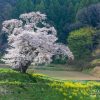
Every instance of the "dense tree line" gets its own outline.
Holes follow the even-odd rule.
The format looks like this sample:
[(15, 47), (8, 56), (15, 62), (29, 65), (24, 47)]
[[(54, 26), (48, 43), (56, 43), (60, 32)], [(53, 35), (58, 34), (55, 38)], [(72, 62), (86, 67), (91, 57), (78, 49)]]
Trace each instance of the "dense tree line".
[[(41, 12), (46, 14), (48, 19), (47, 21), (57, 29), (57, 34), (60, 42), (67, 43), (69, 42), (68, 39), (69, 41), (68, 36), (70, 39), (71, 34), (78, 33), (79, 33), (79, 37), (78, 38), (82, 37), (83, 34), (84, 36), (84, 32), (82, 32), (82, 27), (86, 33), (87, 35), (88, 33), (86, 26), (87, 27), (93, 27), (89, 29), (95, 29), (95, 33), (99, 33), (98, 31), (100, 27), (100, 0), (5, 0), (6, 3), (0, 3), (3, 4), (2, 6), (0, 5), (3, 9), (2, 10), (0, 9), (2, 13), (0, 13), (0, 22), (1, 24), (3, 20), (13, 18), (18, 18), (18, 17), (20, 14), (29, 12), (34, 11), (41, 11)], [(99, 44), (99, 42), (97, 43), (96, 41), (98, 36), (94, 35), (96, 36), (91, 37), (93, 38), (93, 42), (92, 40), (90, 41), (96, 44), (96, 46), (94, 46), (96, 49), (97, 44)], [(1, 36), (2, 43), (6, 41), (6, 36)], [(93, 51), (89, 48), (86, 48), (86, 50), (91, 51), (89, 52)], [(74, 41), (71, 37), (70, 43), (71, 42)], [(74, 47), (76, 47), (78, 46), (74, 44)], [(73, 39), (75, 38), (73, 34)], [(79, 53), (80, 54), (81, 51), (79, 51)], [(76, 55), (77, 57), (78, 55), (78, 54)], [(85, 42), (84, 39), (83, 41)], [(77, 50), (79, 49), (78, 47)], [(78, 52), (78, 51), (74, 51), (77, 52)], [(86, 28), (86, 32), (85, 30)], [(4, 5), (6, 6), (3, 6)], [(90, 33), (89, 34), (90, 36)]]
[(1, 8), (4, 8), (0, 16), (1, 17), (3, 18), (0, 18), (1, 22), (6, 19), (12, 18), (16, 18), (22, 13), (33, 11), (38, 11), (38, 10), (42, 12), (47, 14), (48, 19), (51, 24), (55, 26), (58, 31), (58, 34), (59, 40), (65, 43), (66, 41), (66, 37), (67, 37), (70, 30), (69, 28), (71, 27), (68, 27), (73, 25), (71, 24), (76, 22), (76, 15), (78, 11), (79, 10), (92, 4), (94, 4), (100, 2), (100, 0), (7, 0), (3, 2), (6, 2), (6, 4), (2, 3), (4, 4), (1, 4), (6, 6)]
[(51, 24), (55, 26), (58, 32), (58, 36), (60, 41), (64, 43), (66, 43), (66, 37), (67, 37), (70, 30), (71, 30), (69, 26), (71, 26), (73, 22), (74, 24), (76, 21), (76, 17), (78, 10), (83, 9), (81, 8), (86, 7), (90, 5), (90, 4), (94, 4), (99, 2), (100, 0), (18, 0), (13, 12), (15, 14), (13, 14), (14, 16), (12, 17), (17, 17), (22, 13), (29, 12), (34, 10), (35, 11), (40, 11), (47, 14), (48, 20)]

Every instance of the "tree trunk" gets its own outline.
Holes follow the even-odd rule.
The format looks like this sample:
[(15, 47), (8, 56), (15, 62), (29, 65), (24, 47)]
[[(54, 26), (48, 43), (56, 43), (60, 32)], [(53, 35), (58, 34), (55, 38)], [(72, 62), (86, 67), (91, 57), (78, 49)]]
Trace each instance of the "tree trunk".
[(21, 66), (20, 69), (21, 74), (22, 73), (26, 73), (26, 72), (28, 68), (31, 64), (30, 60), (25, 66)]
[(28, 63), (27, 62), (25, 66), (24, 67), (21, 63), (21, 66), (17, 66), (17, 65), (14, 67), (12, 67), (13, 70), (18, 71), (22, 73), (26, 73), (26, 72), (28, 68), (31, 64), (30, 60)]
[(28, 67), (29, 66), (21, 66), (20, 69), (21, 74), (22, 73), (26, 73), (26, 71)]

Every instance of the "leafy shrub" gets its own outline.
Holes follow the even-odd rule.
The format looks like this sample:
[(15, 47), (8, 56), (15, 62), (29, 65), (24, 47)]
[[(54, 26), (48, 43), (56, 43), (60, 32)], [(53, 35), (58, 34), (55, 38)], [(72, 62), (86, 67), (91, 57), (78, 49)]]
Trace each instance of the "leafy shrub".
[(94, 29), (89, 27), (84, 27), (86, 28), (82, 28), (78, 30), (76, 30), (70, 33), (68, 38), (68, 42), (69, 46), (73, 53), (75, 57), (75, 59), (80, 59), (89, 58), (91, 55), (93, 48), (93, 38), (95, 31)]
[(55, 64), (66, 64), (66, 62), (68, 58), (66, 57), (61, 56), (59, 57), (53, 57), (53, 59), (52, 63)]
[(100, 59), (96, 59), (91, 62), (91, 66), (100, 66)]

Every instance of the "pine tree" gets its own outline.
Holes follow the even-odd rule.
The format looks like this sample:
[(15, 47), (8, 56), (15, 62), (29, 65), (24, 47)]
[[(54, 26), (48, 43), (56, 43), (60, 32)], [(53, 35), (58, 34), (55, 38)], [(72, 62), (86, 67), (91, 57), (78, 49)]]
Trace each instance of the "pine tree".
[(33, 0), (18, 0), (17, 4), (13, 12), (14, 12), (13, 16), (14, 15), (13, 17), (18, 18), (18, 16), (22, 13), (30, 12), (34, 9), (34, 5), (32, 1)]

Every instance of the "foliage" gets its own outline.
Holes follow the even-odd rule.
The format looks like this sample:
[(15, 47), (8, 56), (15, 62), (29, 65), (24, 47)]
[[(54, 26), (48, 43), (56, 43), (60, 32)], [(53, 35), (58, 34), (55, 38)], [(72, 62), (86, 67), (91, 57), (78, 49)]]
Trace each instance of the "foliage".
[(78, 11), (77, 16), (77, 20), (84, 24), (95, 27), (98, 27), (100, 23), (100, 3), (92, 5), (91, 5)]
[(68, 42), (69, 46), (71, 49), (76, 59), (82, 59), (90, 57), (93, 50), (93, 37), (95, 33), (95, 30), (89, 27), (87, 28), (82, 28), (78, 30), (76, 30), (70, 33), (68, 38)]
[(91, 66), (95, 66), (93, 67), (98, 66), (100, 66), (100, 30), (98, 31), (97, 31), (94, 39), (95, 43), (94, 41), (95, 49), (92, 54), (93, 58), (93, 60), (91, 62)]
[[(31, 10), (31, 12), (32, 10), (36, 11), (40, 11), (44, 13), (46, 13), (49, 22), (54, 25), (58, 32), (59, 41), (64, 42), (62, 43), (66, 43), (66, 38), (68, 35), (69, 31), (69, 27), (73, 22), (74, 24), (76, 20), (75, 17), (77, 13), (77, 11), (92, 4), (94, 4), (100, 2), (99, 0), (94, 0), (96, 1), (92, 0), (31, 0), (29, 1), (33, 1), (31, 5), (30, 3)], [(24, 7), (24, 6), (25, 5), (28, 4), (30, 4), (26, 2), (29, 0), (19, 1), (21, 0), (19, 0), (15, 7), (15, 10), (12, 12), (15, 12), (15, 14), (13, 15), (18, 16), (18, 14), (16, 13), (16, 9), (18, 9), (17, 11), (19, 12), (19, 16), (22, 13), (29, 12), (30, 10), (26, 10), (27, 8), (26, 6), (25, 8)], [(23, 2), (26, 3), (23, 5), (23, 3)], [(25, 9), (23, 11), (22, 10), (23, 8)], [(19, 8), (19, 4), (21, 5)], [(27, 6), (29, 7), (28, 5)]]
[[(2, 0), (0, 2), (1, 5), (0, 6), (1, 9), (0, 10), (2, 13), (0, 13), (0, 23), (5, 20), (13, 17), (14, 18), (18, 18), (20, 14), (25, 13), (27, 13), (31, 11), (40, 11), (44, 13), (48, 16), (48, 21), (53, 25), (54, 25), (58, 32), (59, 41), (64, 42), (62, 43), (66, 43), (66, 37), (68, 37), (69, 30), (69, 26), (74, 23), (76, 22), (75, 16), (76, 16), (78, 10), (82, 9), (83, 8), (92, 5), (90, 4), (95, 4), (100, 2), (100, 0), (6, 0), (2, 1)], [(1, 23), (0, 26), (1, 28)]]
[(91, 66), (95, 67), (96, 66), (100, 66), (100, 47), (99, 46), (100, 46), (100, 42), (99, 41), (99, 45), (94, 52), (93, 53), (93, 60), (91, 62)]
[(85, 7), (87, 7), (93, 4), (96, 4), (100, 2), (100, 0), (81, 0), (80, 3), (79, 2), (77, 6), (79, 10)]
[(96, 59), (91, 62), (91, 66), (100, 66), (100, 59)]
[(25, 73), (27, 69), (31, 64), (33, 61), (35, 64), (50, 63), (52, 60), (52, 56), (56, 55), (59, 56), (59, 55), (68, 56), (69, 59), (74, 59), (74, 57), (72, 53), (69, 48), (63, 45), (64, 44), (56, 43), (56, 42), (58, 38), (56, 36), (57, 33), (54, 27), (52, 27), (48, 24), (45, 22), (46, 18), (46, 15), (39, 12), (30, 12), (32, 13), (27, 13), (20, 15), (20, 20), (14, 19), (6, 21), (3, 22), (3, 31), (7, 33), (8, 34), (8, 38), (9, 48), (7, 51), (9, 52), (4, 56), (4, 61), (12, 66), (12, 68), (24, 73)]
[(68, 59), (66, 56), (64, 58), (61, 54), (60, 56), (56, 57), (58, 56), (54, 57), (53, 58), (52, 64), (66, 64)]
[[(74, 15), (74, 3), (72, 1), (68, 0), (33, 0), (33, 8), (30, 10), (38, 11), (42, 11), (40, 12), (46, 13), (46, 14), (48, 17), (48, 21), (53, 25), (54, 25), (58, 32), (58, 34), (57, 34), (62, 42), (66, 42), (64, 41), (65, 40), (66, 37), (64, 34), (63, 33), (63, 32), (66, 33), (66, 27), (71, 23), (72, 23)], [(15, 8), (17, 8), (13, 11), (16, 13), (14, 15), (16, 16), (17, 15), (16, 10), (17, 9), (19, 10), (18, 13), (19, 11), (19, 15), (22, 13), (25, 13), (24, 11), (28, 12), (30, 11), (28, 10), (29, 11), (25, 10), (26, 8), (28, 7), (24, 8), (24, 10), (23, 12), (20, 13), (21, 9), (22, 9), (24, 6), (22, 2), (26, 1), (27, 2), (29, 0), (25, 0), (21, 2), (20, 1), (20, 0), (18, 1), (20, 5), (21, 3), (22, 5), (22, 6), (18, 7), (18, 3), (16, 4)], [(64, 35), (65, 36), (65, 38), (63, 36), (61, 35)], [(24, 3), (26, 4), (28, 3)], [(22, 8), (20, 9), (20, 7)], [(70, 17), (69, 15), (70, 13)], [(63, 38), (65, 39), (63, 40), (63, 39)]]
[(17, 4), (15, 8), (13, 10), (12, 17), (14, 18), (18, 18), (20, 14), (25, 13), (27, 13), (33, 11), (34, 7), (34, 5), (32, 1), (33, 0), (17, 0), (16, 4)]

